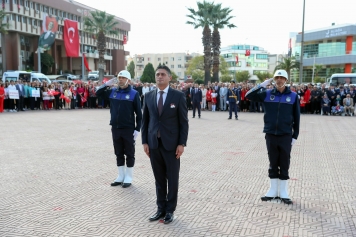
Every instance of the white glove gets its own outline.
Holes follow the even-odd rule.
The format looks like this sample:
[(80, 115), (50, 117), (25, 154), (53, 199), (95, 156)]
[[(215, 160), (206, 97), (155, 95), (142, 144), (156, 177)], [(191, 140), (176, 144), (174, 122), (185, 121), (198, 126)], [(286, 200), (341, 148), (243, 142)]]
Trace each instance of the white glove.
[(136, 140), (140, 132), (136, 130), (135, 129), (133, 134), (134, 140)]
[(115, 84), (117, 80), (118, 79), (114, 78), (110, 80), (105, 83), (106, 86), (111, 86)]
[(226, 104), (229, 104), (229, 101), (226, 101)]
[(297, 140), (293, 138), (292, 139), (291, 145), (293, 146), (296, 142)]
[(236, 104), (239, 104), (239, 101), (237, 101)]
[(266, 88), (268, 84), (269, 85), (270, 84), (273, 79), (274, 78), (271, 78), (266, 80), (260, 84), (260, 87), (262, 87)]

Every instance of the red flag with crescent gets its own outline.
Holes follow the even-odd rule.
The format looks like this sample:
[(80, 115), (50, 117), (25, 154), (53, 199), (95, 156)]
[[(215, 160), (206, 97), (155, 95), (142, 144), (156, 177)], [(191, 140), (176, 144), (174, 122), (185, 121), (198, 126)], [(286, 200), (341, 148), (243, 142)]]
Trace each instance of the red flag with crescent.
[(128, 42), (127, 37), (125, 34), (123, 37), (123, 44), (127, 44), (127, 40)]
[(66, 51), (67, 57), (79, 57), (79, 38), (78, 27), (78, 23), (79, 22), (66, 19), (64, 22), (63, 37), (64, 42)]
[(236, 60), (236, 66), (238, 63), (238, 55), (235, 56)]
[(87, 71), (91, 71), (91, 68), (90, 70), (89, 65), (86, 57), (85, 54), (83, 54), (84, 58), (84, 64), (87, 70)]

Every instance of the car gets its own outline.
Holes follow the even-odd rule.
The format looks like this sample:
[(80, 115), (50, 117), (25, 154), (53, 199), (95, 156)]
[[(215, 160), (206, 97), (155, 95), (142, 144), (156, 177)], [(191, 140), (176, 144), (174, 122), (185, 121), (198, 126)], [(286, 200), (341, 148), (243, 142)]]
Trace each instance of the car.
[(64, 77), (70, 79), (68, 80), (73, 80), (78, 78), (74, 75), (67, 73), (64, 74), (62, 74), (61, 77)]
[(99, 77), (99, 71), (92, 71), (90, 72), (89, 72), (88, 76), (88, 80), (98, 79)]

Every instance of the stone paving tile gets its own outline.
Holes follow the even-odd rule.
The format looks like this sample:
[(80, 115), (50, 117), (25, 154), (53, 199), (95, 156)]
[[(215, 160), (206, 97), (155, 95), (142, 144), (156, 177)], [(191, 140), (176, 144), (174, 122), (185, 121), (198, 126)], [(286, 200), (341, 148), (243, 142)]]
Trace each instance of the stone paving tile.
[(294, 201), (293, 205), (287, 206), (278, 201), (260, 202), (260, 196), (265, 194), (269, 185), (267, 174), (268, 163), (263, 132), (262, 114), (252, 113), (239, 113), (239, 121), (229, 120), (226, 112), (202, 112), (202, 119), (192, 119), (189, 111), (190, 129), (187, 147), (181, 161), (179, 198), (175, 221), (169, 225), (156, 222), (151, 223), (146, 219), (156, 211), (154, 180), (148, 157), (144, 154), (139, 137), (136, 147), (136, 160), (133, 185), (127, 189), (109, 186), (117, 173), (109, 123), (109, 110), (78, 110), (74, 111), (41, 111), (18, 113), (5, 113), (0, 115), (0, 122), (3, 126), (0, 138), (0, 237), (25, 236), (77, 237), (84, 236), (212, 236), (269, 236), (273, 237), (316, 236), (356, 236), (356, 148), (354, 144), (356, 117), (323, 117), (315, 115), (302, 115), (300, 136), (292, 152), (290, 175), (290, 194)]

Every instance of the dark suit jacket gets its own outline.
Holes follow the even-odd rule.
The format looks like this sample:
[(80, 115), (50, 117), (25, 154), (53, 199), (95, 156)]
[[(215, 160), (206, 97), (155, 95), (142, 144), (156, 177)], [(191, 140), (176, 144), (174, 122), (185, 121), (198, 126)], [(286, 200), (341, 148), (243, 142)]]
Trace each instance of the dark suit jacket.
[(195, 94), (195, 89), (196, 88), (192, 89), (191, 94), (191, 101), (194, 102), (194, 101), (198, 102), (202, 102), (202, 91), (198, 88), (197, 94), (196, 92)]
[[(18, 89), (19, 95), (20, 96), (24, 97), (23, 96), (25, 95), (24, 88), (23, 84), (19, 85), (18, 83), (16, 86), (17, 91)], [(21, 91), (20, 89), (21, 86)]]
[(186, 145), (188, 136), (188, 130), (189, 128), (187, 115), (188, 113), (185, 94), (169, 87), (167, 96), (163, 106), (163, 110), (161, 116), (159, 116), (157, 105), (157, 89), (151, 91), (145, 94), (143, 109), (142, 130), (142, 144), (148, 144), (150, 149), (158, 149), (158, 141), (157, 137), (158, 129), (160, 130), (160, 134), (163, 146), (166, 150), (171, 151), (176, 149), (178, 145)]

